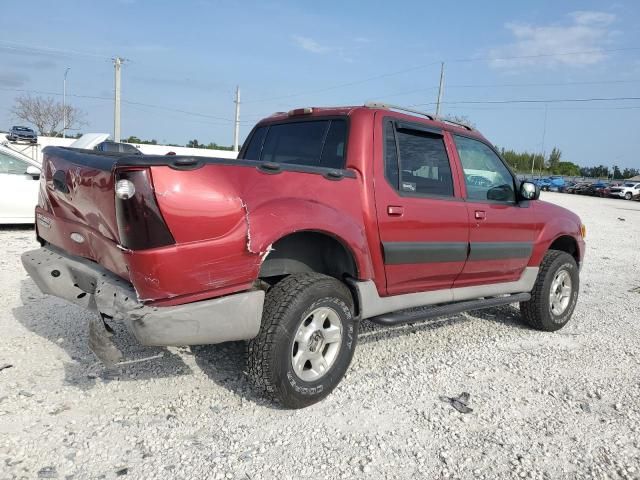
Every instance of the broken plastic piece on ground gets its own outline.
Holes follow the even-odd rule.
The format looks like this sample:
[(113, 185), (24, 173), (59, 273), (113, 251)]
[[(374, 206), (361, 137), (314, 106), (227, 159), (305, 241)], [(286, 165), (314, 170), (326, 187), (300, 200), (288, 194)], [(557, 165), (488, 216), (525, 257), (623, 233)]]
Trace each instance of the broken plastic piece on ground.
[(112, 367), (123, 359), (123, 355), (114, 344), (111, 339), (113, 335), (111, 328), (107, 327), (102, 316), (96, 316), (91, 318), (89, 325), (89, 347), (99, 360), (100, 360), (108, 367)]
[(467, 392), (463, 392), (457, 397), (452, 397), (440, 396), (440, 400), (450, 404), (458, 411), (465, 414), (470, 413), (474, 410), (468, 406), (470, 398), (470, 394)]

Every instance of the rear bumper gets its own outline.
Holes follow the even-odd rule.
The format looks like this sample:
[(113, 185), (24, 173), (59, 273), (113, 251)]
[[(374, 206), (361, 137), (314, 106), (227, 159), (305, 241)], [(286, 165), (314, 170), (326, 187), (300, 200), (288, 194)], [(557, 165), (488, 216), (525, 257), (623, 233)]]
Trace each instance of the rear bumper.
[(159, 346), (209, 344), (219, 343), (227, 341), (251, 339), (259, 333), (264, 297), (263, 290), (254, 290), (208, 300), (168, 307), (155, 307), (146, 305), (138, 301), (136, 292), (129, 283), (93, 262), (79, 257), (73, 257), (54, 247), (48, 246), (23, 253), (22, 260), (25, 269), (43, 293), (59, 297), (111, 318), (122, 321), (142, 344)]

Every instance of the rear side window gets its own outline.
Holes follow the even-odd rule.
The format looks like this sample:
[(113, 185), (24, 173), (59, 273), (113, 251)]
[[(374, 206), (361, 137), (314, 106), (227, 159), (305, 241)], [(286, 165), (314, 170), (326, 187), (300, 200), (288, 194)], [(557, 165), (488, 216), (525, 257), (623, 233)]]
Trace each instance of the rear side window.
[(395, 188), (404, 193), (423, 195), (450, 196), (454, 195), (453, 183), (450, 165), (442, 135), (425, 131), (408, 129), (404, 128), (400, 129), (395, 128), (394, 123), (389, 121), (385, 127), (385, 172), (388, 180)]
[(244, 158), (251, 160), (259, 160), (264, 139), (268, 129), (268, 127), (258, 127), (254, 132), (251, 138), (244, 155)]
[(243, 155), (243, 159), (308, 166), (342, 169), (345, 165), (345, 152), (347, 132), (346, 120), (340, 119), (328, 119), (298, 122), (292, 122), (259, 127), (253, 133)]

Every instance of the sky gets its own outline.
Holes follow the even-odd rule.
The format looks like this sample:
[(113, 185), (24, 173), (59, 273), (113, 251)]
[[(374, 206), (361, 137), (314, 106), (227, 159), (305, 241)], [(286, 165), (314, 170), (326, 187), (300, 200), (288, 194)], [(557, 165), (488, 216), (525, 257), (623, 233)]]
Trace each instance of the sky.
[(562, 150), (562, 159), (586, 166), (600, 165), (640, 168), (640, 1), (499, 1), (487, 2), (367, 1), (278, 1), (246, 2), (192, 0), (172, 1), (115, 0), (96, 2), (61, 0), (55, 2), (31, 0), (28, 18), (17, 11), (4, 8), (0, 20), (0, 130), (21, 123), (10, 112), (16, 97), (26, 93), (62, 98), (64, 71), (68, 68), (66, 101), (85, 112), (84, 132), (113, 132), (113, 56), (127, 59), (122, 68), (122, 137), (132, 135), (165, 143), (185, 144), (190, 139), (227, 145), (232, 144), (235, 86), (241, 86), (241, 141), (255, 122), (273, 112), (308, 106), (358, 105), (368, 101), (381, 101), (434, 112), (442, 61), (445, 67), (442, 114), (467, 117), (493, 144), (510, 149), (549, 153), (554, 146)]

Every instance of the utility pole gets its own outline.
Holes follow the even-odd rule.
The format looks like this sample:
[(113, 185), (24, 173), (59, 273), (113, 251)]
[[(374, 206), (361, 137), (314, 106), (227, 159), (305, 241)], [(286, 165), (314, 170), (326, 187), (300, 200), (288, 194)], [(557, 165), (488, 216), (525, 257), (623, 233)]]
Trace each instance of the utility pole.
[(239, 142), (240, 120), (240, 90), (238, 85), (236, 88), (235, 102), (234, 100), (235, 106), (235, 123), (234, 127), (233, 148), (233, 152), (238, 152), (239, 148)]
[(66, 87), (67, 75), (71, 67), (67, 67), (64, 74), (63, 87), (63, 134), (63, 138), (66, 138), (67, 120), (66, 97)]
[(443, 92), (444, 76), (444, 62), (441, 62), (441, 66), (440, 79), (438, 93), (436, 108), (436, 118), (438, 118), (440, 113), (440, 108), (442, 97)]
[[(547, 110), (549, 104), (545, 103), (544, 118), (543, 124), (542, 143), (542, 165), (540, 171), (540, 175), (544, 166), (545, 148), (546, 127), (547, 119)], [(531, 172), (532, 176), (534, 175), (534, 171), (535, 161), (536, 154), (534, 153), (532, 157), (532, 161)]]
[(545, 103), (544, 118), (543, 126), (542, 145), (542, 164), (540, 170), (540, 176), (542, 176), (542, 171), (544, 167), (544, 163), (546, 154), (545, 149), (546, 130), (547, 124), (547, 117), (548, 105), (549, 104)]
[(120, 57), (114, 57), (115, 79), (114, 104), (114, 142), (120, 142), (120, 117), (121, 91), (121, 66), (124, 60)]

